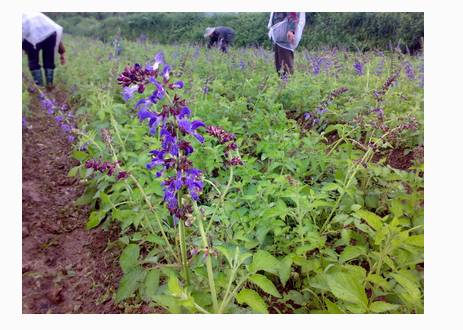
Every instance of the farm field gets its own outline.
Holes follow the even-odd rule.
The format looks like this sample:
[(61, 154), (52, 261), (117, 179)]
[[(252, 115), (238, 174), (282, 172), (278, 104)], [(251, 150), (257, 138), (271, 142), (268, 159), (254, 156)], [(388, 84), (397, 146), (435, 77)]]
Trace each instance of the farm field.
[(295, 52), (295, 75), (281, 80), (274, 70), (273, 52), (262, 48), (231, 48), (228, 54), (194, 45), (167, 45), (124, 41), (121, 48), (90, 39), (65, 35), (69, 63), (56, 69), (56, 88), (52, 92), (31, 85), (24, 59), (23, 102), (23, 312), (101, 313), (424, 313), (424, 55), (411, 56), (394, 51), (350, 52), (338, 49), (312, 51), (300, 48)]

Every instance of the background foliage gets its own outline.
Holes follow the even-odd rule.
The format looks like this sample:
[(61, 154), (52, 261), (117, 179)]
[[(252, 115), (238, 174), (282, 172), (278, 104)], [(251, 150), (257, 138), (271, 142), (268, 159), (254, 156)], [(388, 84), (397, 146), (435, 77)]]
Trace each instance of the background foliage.
[[(62, 25), (67, 33), (97, 38), (104, 41), (111, 40), (116, 32), (120, 30), (122, 37), (134, 40), (143, 34), (153, 41), (164, 44), (181, 43), (203, 43), (203, 31), (208, 26), (228, 26), (234, 28), (237, 34), (235, 45), (240, 46), (270, 46), (267, 35), (268, 13), (179, 13), (48, 13), (48, 15)], [(407, 47), (413, 51), (421, 48), (421, 40), (424, 35), (424, 13), (370, 13), (366, 12), (336, 13), (317, 12), (319, 13), (306, 13), (306, 24), (303, 37), (301, 41), (301, 46), (311, 49), (319, 49), (325, 47), (340, 47), (352, 50), (387, 49), (399, 45), (405, 52)]]

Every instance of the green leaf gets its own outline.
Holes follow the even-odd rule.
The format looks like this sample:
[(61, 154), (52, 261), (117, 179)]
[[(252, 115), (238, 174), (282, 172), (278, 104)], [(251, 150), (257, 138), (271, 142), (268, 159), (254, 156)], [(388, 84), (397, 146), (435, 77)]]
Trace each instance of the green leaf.
[(106, 215), (106, 211), (104, 210), (98, 210), (100, 211), (95, 211), (91, 212), (91, 213), (88, 220), (86, 224), (86, 229), (91, 229), (99, 225), (102, 220), (105, 216)]
[(372, 283), (377, 285), (377, 286), (381, 287), (386, 290), (390, 290), (390, 286), (391, 287), (388, 281), (381, 276), (377, 274), (369, 274), (367, 278), (368, 281)]
[(326, 275), (327, 283), (331, 292), (339, 299), (346, 301), (346, 302), (355, 304), (362, 308), (366, 312), (368, 304), (368, 299), (365, 293), (364, 287), (361, 279), (352, 272), (337, 271), (333, 273)]
[(276, 275), (278, 274), (279, 263), (278, 259), (277, 259), (268, 252), (263, 250), (259, 250), (253, 257), (253, 260), (249, 267), (251, 273), (254, 273), (260, 270), (263, 270)]
[(417, 285), (412, 281), (405, 276), (401, 274), (392, 274), (392, 276), (406, 291), (409, 295), (410, 297), (409, 302), (414, 303), (418, 302), (420, 301), (421, 293)]
[(337, 183), (331, 182), (329, 183), (328, 183), (322, 187), (322, 191), (326, 192), (327, 191), (331, 191), (336, 190), (340, 187), (339, 186)]
[(361, 255), (366, 253), (366, 248), (363, 246), (347, 246), (340, 255), (339, 260), (340, 263), (344, 263)]
[(424, 247), (424, 235), (422, 234), (418, 235), (416, 235), (410, 236), (405, 239), (405, 242), (411, 245), (419, 247)]
[(75, 177), (77, 175), (79, 168), (80, 170), (80, 165), (78, 166), (72, 167), (69, 171), (67, 175), (69, 177)]
[(328, 299), (325, 299), (325, 303), (328, 311), (330, 314), (344, 314), (344, 312), (338, 307), (336, 303), (333, 302)]
[(377, 215), (373, 213), (363, 209), (355, 212), (355, 214), (367, 222), (371, 227), (377, 231), (381, 229), (382, 225), (382, 221), (380, 217)]
[(265, 292), (274, 296), (278, 298), (282, 297), (272, 282), (266, 276), (259, 274), (254, 274), (249, 276), (249, 280), (256, 285)]
[(386, 302), (380, 301), (376, 301), (372, 303), (371, 303), (369, 307), (369, 310), (374, 313), (382, 313), (398, 309), (400, 306), (395, 304), (391, 304)]
[(183, 290), (181, 286), (179, 281), (175, 275), (171, 274), (171, 275), (169, 278), (167, 285), (169, 291), (172, 295), (177, 297), (181, 297), (183, 293)]
[(73, 158), (81, 162), (83, 162), (87, 157), (87, 153), (79, 150), (74, 150), (72, 154)]
[(120, 264), (123, 271), (125, 273), (129, 272), (131, 269), (139, 265), (138, 259), (140, 250), (139, 246), (136, 244), (129, 244), (122, 252), (121, 256), (120, 257)]
[(164, 240), (160, 237), (154, 234), (150, 234), (145, 237), (145, 240), (151, 243), (157, 244), (161, 246), (165, 245), (166, 244)]
[(153, 299), (155, 296), (159, 287), (160, 274), (160, 270), (158, 269), (153, 269), (149, 271), (148, 272), (145, 279), (145, 295), (149, 298)]
[(140, 267), (138, 267), (133, 269), (122, 277), (116, 295), (116, 301), (118, 303), (127, 298), (134, 292), (138, 289), (145, 276), (146, 272)]
[(278, 274), (281, 282), (283, 286), (284, 287), (290, 276), (292, 263), (293, 263), (293, 256), (291, 255), (287, 255), (281, 260), (278, 269)]
[(264, 300), (260, 297), (258, 293), (253, 290), (249, 289), (242, 289), (236, 296), (237, 302), (240, 304), (247, 304), (254, 311), (258, 313), (263, 313), (268, 314), (267, 306)]

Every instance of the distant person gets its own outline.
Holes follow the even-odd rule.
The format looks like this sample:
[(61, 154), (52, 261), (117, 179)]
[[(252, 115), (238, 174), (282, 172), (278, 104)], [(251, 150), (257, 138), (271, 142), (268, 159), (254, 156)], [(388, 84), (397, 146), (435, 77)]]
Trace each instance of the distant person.
[(28, 56), (28, 65), (35, 83), (40, 86), (43, 86), (43, 79), (39, 57), (40, 52), (42, 52), (42, 64), (45, 72), (46, 82), (47, 89), (53, 89), (53, 83), (55, 64), (55, 54), (57, 51), (60, 55), (60, 61), (63, 66), (66, 62), (65, 55), (65, 49), (61, 39), (62, 39), (63, 28), (48, 17), (41, 13), (27, 13), (22, 15), (22, 48)]
[(282, 77), (286, 77), (294, 72), (294, 51), (298, 45), (301, 38), (305, 23), (305, 12), (272, 12), (268, 23), (269, 37), (272, 41), (275, 54), (275, 62), (276, 70)]
[(228, 27), (218, 26), (220, 27), (209, 27), (205, 29), (204, 37), (209, 39), (207, 47), (210, 48), (213, 46), (215, 46), (221, 50), (222, 52), (227, 53), (229, 46), (233, 40), (235, 36), (235, 31)]

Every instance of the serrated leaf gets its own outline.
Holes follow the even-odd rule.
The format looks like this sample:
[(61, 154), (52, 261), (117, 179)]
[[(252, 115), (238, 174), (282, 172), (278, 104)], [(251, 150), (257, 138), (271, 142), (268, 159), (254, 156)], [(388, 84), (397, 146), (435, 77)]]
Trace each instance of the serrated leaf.
[(267, 305), (265, 302), (259, 294), (253, 290), (249, 289), (243, 289), (236, 295), (236, 299), (239, 304), (245, 304), (249, 306), (252, 310), (258, 313), (263, 313), (268, 314)]
[(400, 306), (395, 304), (391, 304), (386, 302), (381, 301), (378, 301), (371, 303), (369, 307), (369, 310), (374, 313), (382, 313), (398, 309)]
[(416, 284), (412, 281), (403, 275), (399, 274), (395, 273), (397, 274), (392, 274), (392, 276), (407, 292), (410, 296), (410, 297), (411, 302), (417, 302), (420, 300), (421, 294), (420, 290)]
[(145, 237), (145, 240), (151, 243), (157, 244), (161, 246), (165, 245), (166, 244), (164, 240), (160, 237), (154, 234), (150, 234)]
[(259, 250), (256, 254), (254, 254), (252, 263), (250, 264), (249, 269), (251, 273), (254, 273), (260, 270), (263, 270), (276, 275), (278, 274), (279, 263), (278, 259), (277, 259), (268, 252), (263, 250)]
[(155, 296), (159, 287), (160, 274), (160, 270), (158, 269), (153, 269), (149, 271), (148, 272), (145, 279), (145, 295), (149, 298), (154, 299)]
[(121, 256), (120, 257), (120, 265), (124, 273), (128, 272), (139, 265), (138, 256), (139, 258), (140, 249), (138, 245), (136, 244), (129, 244), (122, 252)]
[(361, 255), (366, 253), (366, 248), (363, 246), (347, 246), (340, 255), (339, 260), (340, 263), (344, 263)]
[(67, 177), (75, 177), (77, 175), (79, 168), (80, 170), (80, 165), (78, 166), (72, 167), (69, 171), (67, 175)]
[(280, 262), (278, 269), (278, 274), (281, 282), (283, 286), (284, 287), (290, 276), (292, 263), (293, 263), (293, 256), (291, 255), (287, 255), (287, 256), (283, 258)]
[(331, 182), (326, 184), (322, 187), (322, 191), (326, 192), (329, 191), (338, 190), (339, 186), (337, 183)]
[(377, 274), (369, 274), (367, 278), (368, 281), (375, 284), (380, 287), (381, 287), (386, 290), (389, 290), (391, 286), (390, 285), (388, 281), (381, 276)]
[(120, 282), (116, 295), (116, 301), (118, 303), (127, 298), (139, 288), (141, 283), (143, 280), (146, 273), (141, 267), (138, 267), (133, 269), (129, 272), (123, 275)]
[(167, 285), (169, 292), (174, 296), (178, 297), (182, 296), (183, 290), (177, 277), (172, 274), (169, 278)]
[(328, 299), (325, 299), (325, 303), (328, 311), (330, 314), (343, 314), (344, 312), (339, 308), (337, 304), (333, 302)]
[(359, 306), (362, 310), (366, 311), (368, 304), (368, 299), (365, 293), (364, 287), (362, 281), (356, 276), (352, 273), (348, 272), (338, 271), (337, 272), (326, 274), (327, 283), (331, 292), (339, 299), (343, 300), (349, 303), (352, 303)]
[(273, 283), (266, 276), (259, 274), (254, 274), (249, 276), (249, 280), (256, 285), (265, 292), (278, 298), (282, 297), (281, 296), (280, 294)]
[(91, 212), (91, 213), (88, 220), (86, 224), (86, 229), (90, 229), (94, 228), (99, 225), (101, 221), (102, 221), (106, 214), (106, 211), (102, 210), (98, 210), (100, 211), (95, 211)]
[(409, 244), (415, 246), (420, 247), (424, 247), (424, 235), (422, 234), (418, 235), (415, 235), (407, 237), (404, 241)]
[(377, 215), (373, 213), (363, 209), (356, 211), (355, 214), (367, 222), (371, 227), (377, 231), (379, 231), (380, 230), (382, 226), (382, 222), (381, 218)]

